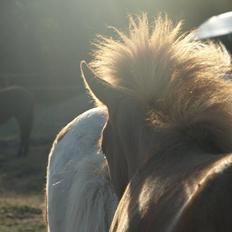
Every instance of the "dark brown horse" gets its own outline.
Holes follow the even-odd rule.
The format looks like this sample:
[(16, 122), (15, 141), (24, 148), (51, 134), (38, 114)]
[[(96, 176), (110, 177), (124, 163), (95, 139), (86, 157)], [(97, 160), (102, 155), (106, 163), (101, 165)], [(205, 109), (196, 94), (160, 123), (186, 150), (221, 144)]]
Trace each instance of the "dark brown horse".
[(27, 154), (29, 146), (29, 142), (31, 130), (32, 128), (34, 108), (34, 99), (31, 93), (25, 89), (21, 87), (14, 86), (12, 87), (5, 88), (0, 90), (0, 124), (2, 124), (12, 118), (15, 118), (19, 126), (20, 136), (20, 143), (18, 151), (18, 156), (22, 156)]
[(126, 232), (124, 231), (137, 232), (154, 232), (158, 231), (167, 232), (219, 232), (221, 231), (230, 232), (232, 227), (230, 211), (232, 206), (232, 188), (231, 184), (232, 178), (232, 155), (211, 156), (203, 152), (196, 150), (190, 153), (187, 145), (184, 150), (182, 146), (172, 152), (161, 152), (148, 161), (135, 175), (130, 182), (120, 202), (111, 225), (111, 231)]
[(100, 38), (90, 69), (83, 61), (82, 66), (82, 74), (87, 87), (95, 98), (107, 106), (109, 114), (109, 119), (103, 135), (103, 149), (107, 158), (113, 185), (119, 197), (123, 196), (120, 202), (111, 227), (111, 231), (150, 231), (166, 232), (199, 231), (216, 232), (232, 230), (232, 221), (230, 216), (232, 188), (230, 184), (232, 180), (232, 109), (232, 83), (224, 79), (224, 74), (230, 70), (230, 57), (224, 48), (218, 45), (193, 41), (193, 33), (179, 35), (181, 24), (174, 25), (167, 19), (158, 18), (150, 29), (145, 15), (134, 20), (131, 18), (128, 35), (116, 30), (120, 36), (119, 40)]

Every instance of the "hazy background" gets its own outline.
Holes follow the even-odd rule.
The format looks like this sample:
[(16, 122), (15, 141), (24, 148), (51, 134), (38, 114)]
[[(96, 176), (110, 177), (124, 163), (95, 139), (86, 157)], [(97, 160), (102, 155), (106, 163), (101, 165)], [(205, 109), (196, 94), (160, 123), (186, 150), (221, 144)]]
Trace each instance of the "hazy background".
[[(43, 89), (52, 88), (49, 94), (53, 95), (53, 90), (61, 90), (60, 95), (67, 90), (67, 95), (77, 94), (80, 88), (79, 79), (80, 81), (79, 63), (81, 59), (87, 59), (91, 48), (90, 45), (97, 33), (111, 34), (111, 30), (106, 27), (112, 25), (121, 28), (127, 27), (127, 15), (145, 11), (152, 17), (156, 15), (158, 11), (167, 12), (170, 17), (176, 20), (179, 19), (184, 19), (186, 29), (190, 29), (196, 27), (210, 16), (232, 10), (232, 0), (162, 0), (101, 0), (0, 0), (0, 80), (4, 80), (11, 84), (19, 84), (27, 87), (36, 92), (39, 88)], [(37, 95), (42, 95), (40, 91)]]
[(16, 155), (18, 142), (18, 128), (16, 122), (12, 120), (5, 124), (0, 126), (0, 232), (41, 232), (46, 230), (42, 218), (43, 199), (47, 160), (48, 155), (53, 139), (61, 128), (80, 113), (91, 107), (92, 103), (84, 92), (80, 77), (79, 62), (83, 59), (88, 61), (93, 42), (97, 34), (111, 35), (112, 31), (107, 27), (111, 25), (122, 29), (127, 27), (127, 14), (137, 14), (146, 11), (151, 19), (160, 12), (165, 12), (174, 20), (183, 19), (187, 30), (195, 28), (211, 16), (232, 10), (232, 0), (139, 0), (4, 0), (0, 0), (0, 88), (13, 85), (19, 85), (31, 90), (35, 97), (36, 102), (34, 123), (31, 138), (31, 145), (28, 157), (18, 159)]

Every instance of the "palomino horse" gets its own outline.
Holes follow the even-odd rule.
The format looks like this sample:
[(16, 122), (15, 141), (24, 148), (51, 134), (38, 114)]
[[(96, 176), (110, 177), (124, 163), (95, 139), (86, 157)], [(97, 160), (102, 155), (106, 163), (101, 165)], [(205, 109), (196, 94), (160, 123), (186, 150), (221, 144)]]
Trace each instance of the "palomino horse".
[(119, 39), (100, 37), (93, 60), (89, 66), (83, 61), (81, 65), (83, 79), (90, 92), (97, 101), (107, 106), (109, 114), (109, 119), (103, 134), (103, 150), (107, 158), (113, 185), (117, 194), (121, 199), (113, 220), (110, 231), (119, 232), (131, 231), (136, 232), (182, 232), (186, 231), (197, 232), (228, 232), (232, 230), (232, 222), (230, 214), (232, 206), (232, 153), (232, 83), (224, 78), (225, 73), (229, 72), (230, 66), (230, 57), (224, 47), (208, 42), (193, 41), (193, 33), (180, 35), (181, 22), (175, 25), (167, 18), (158, 17), (150, 29), (146, 15), (134, 19), (130, 18), (129, 34), (118, 31)]
[(47, 172), (47, 186), (46, 190), (47, 206), (48, 231), (53, 232), (108, 232), (117, 203), (117, 199), (110, 182), (108, 168), (106, 160), (101, 150), (100, 142), (103, 128), (107, 120), (107, 113), (104, 109), (96, 108), (88, 111), (76, 118), (64, 128), (56, 138), (49, 156), (49, 162)]
[(32, 127), (34, 110), (34, 99), (31, 93), (25, 89), (21, 87), (13, 86), (15, 87), (8, 87), (0, 90), (0, 124), (4, 123), (11, 118), (15, 118), (19, 126), (20, 134), (20, 143), (18, 151), (18, 156), (22, 156), (27, 154), (28, 152), (30, 135)]

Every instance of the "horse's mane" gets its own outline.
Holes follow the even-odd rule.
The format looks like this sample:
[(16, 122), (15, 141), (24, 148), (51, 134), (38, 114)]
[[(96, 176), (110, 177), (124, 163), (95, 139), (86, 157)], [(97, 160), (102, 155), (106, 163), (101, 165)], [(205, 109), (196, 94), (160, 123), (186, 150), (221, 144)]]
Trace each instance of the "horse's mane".
[(130, 17), (129, 24), (129, 33), (127, 34), (115, 29), (119, 39), (108, 38), (99, 36), (99, 40), (95, 43), (96, 47), (94, 54), (94, 58), (90, 64), (98, 76), (116, 87), (123, 87), (131, 92), (147, 109), (147, 115), (148, 121), (152, 124), (167, 128), (178, 128), (179, 132), (184, 133), (203, 144), (207, 141), (208, 145), (212, 145), (222, 151), (232, 151), (232, 83), (224, 78), (225, 74), (230, 70), (230, 57), (225, 48), (220, 44), (216, 44), (212, 42), (206, 42), (194, 41), (194, 32), (184, 34), (180, 34), (181, 26), (181, 22), (174, 24), (166, 17), (159, 16), (150, 27), (145, 14), (140, 17)]

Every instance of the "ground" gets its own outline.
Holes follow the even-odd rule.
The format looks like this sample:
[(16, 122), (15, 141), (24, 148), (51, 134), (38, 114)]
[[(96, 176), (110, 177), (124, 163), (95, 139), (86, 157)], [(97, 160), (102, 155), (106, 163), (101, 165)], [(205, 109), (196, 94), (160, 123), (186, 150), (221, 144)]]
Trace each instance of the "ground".
[(56, 104), (41, 105), (37, 105), (34, 124), (31, 139), (31, 143), (29, 153), (27, 157), (18, 158), (16, 155), (18, 144), (18, 130), (16, 122), (12, 120), (5, 124), (0, 126), (0, 232), (44, 232), (46, 231), (44, 199), (46, 179), (46, 170), (48, 155), (57, 132), (65, 125), (80, 113), (91, 107), (88, 103), (88, 99), (84, 96), (80, 96), (64, 102)]
[(45, 226), (45, 222), (43, 218), (43, 196), (39, 195), (32, 194), (27, 196), (23, 195), (1, 195), (0, 202), (0, 231), (3, 232), (46, 232)]
[(44, 202), (45, 172), (47, 160), (48, 146), (46, 145), (38, 145), (31, 147), (31, 152), (28, 157), (22, 158), (18, 158), (15, 154), (16, 146), (5, 147), (5, 153), (0, 155), (0, 232), (45, 232)]

